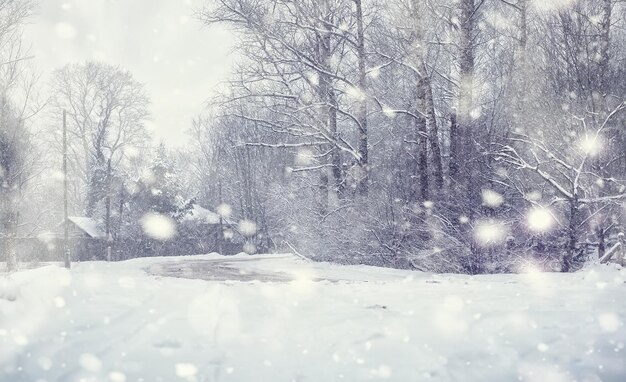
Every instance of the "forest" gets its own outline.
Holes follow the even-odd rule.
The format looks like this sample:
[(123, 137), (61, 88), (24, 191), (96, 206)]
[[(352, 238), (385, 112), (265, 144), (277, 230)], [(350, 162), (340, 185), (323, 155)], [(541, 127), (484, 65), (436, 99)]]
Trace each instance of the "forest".
[[(115, 63), (97, 60), (68, 63), (47, 76), (40, 76), (22, 32), (39, 7), (35, 0), (0, 0), (0, 246), (9, 269), (26, 258), (18, 243), (35, 238), (52, 249), (60, 239), (65, 215), (86, 217), (97, 223), (104, 236), (104, 246), (88, 258), (115, 260), (151, 255), (145, 236), (177, 255), (181, 250), (219, 252), (227, 243), (235, 253), (295, 253), (308, 259), (345, 264), (362, 264), (443, 273), (507, 273), (535, 269), (570, 272), (590, 261), (624, 261), (626, 213), (626, 2), (613, 0), (206, 0), (188, 8), (198, 28), (223, 28), (234, 36), (234, 65), (218, 89), (207, 89), (205, 105), (193, 118), (170, 128), (184, 130), (189, 142), (179, 148), (153, 139), (150, 129), (151, 95), (135, 74)], [(214, 212), (217, 232), (208, 243), (206, 231), (188, 223), (199, 206)]]

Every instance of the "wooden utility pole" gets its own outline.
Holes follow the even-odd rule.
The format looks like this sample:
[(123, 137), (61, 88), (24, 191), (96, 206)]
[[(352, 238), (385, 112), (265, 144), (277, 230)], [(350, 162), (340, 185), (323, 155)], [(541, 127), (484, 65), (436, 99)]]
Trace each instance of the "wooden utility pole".
[(219, 253), (224, 256), (224, 243), (225, 239), (224, 235), (223, 216), (223, 211), (219, 209), (223, 209), (222, 194), (222, 189), (221, 177), (218, 178), (218, 187), (219, 205), (218, 209), (219, 221), (219, 230), (218, 235)]
[(65, 267), (69, 269), (71, 265), (70, 260), (69, 237), (68, 205), (68, 182), (67, 159), (68, 154), (67, 151), (67, 135), (66, 112), (67, 111), (63, 110), (63, 168), (64, 198), (64, 263)]
[(111, 170), (112, 172), (111, 163), (111, 155), (108, 160), (107, 167), (107, 185), (106, 208), (106, 238), (107, 242), (106, 255), (106, 260), (110, 262), (112, 259), (112, 241), (111, 226), (110, 222), (111, 218)]

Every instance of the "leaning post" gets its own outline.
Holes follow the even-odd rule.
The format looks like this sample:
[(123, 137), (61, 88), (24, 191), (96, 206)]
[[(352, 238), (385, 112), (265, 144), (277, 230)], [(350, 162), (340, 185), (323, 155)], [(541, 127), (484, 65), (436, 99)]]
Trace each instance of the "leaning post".
[(66, 114), (66, 110), (63, 110), (63, 176), (64, 198), (64, 238), (63, 242), (64, 250), (64, 266), (69, 269), (71, 266), (70, 258), (69, 239), (68, 205), (68, 182), (67, 159), (68, 154), (67, 151), (67, 131)]

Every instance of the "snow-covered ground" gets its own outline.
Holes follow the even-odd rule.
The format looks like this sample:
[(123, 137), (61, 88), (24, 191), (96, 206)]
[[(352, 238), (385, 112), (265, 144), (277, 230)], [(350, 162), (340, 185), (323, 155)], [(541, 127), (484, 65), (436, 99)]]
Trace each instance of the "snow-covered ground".
[(356, 381), (379, 380), (410, 381), (626, 381), (626, 326), (626, 272), (608, 266), (597, 267), (573, 274), (528, 274), (487, 276), (438, 275), (360, 266), (342, 266), (307, 262), (291, 255), (239, 256), (225, 258), (215, 254), (194, 257), (140, 259), (117, 263), (89, 262), (76, 265), (70, 272), (54, 265), (0, 276), (0, 381)]

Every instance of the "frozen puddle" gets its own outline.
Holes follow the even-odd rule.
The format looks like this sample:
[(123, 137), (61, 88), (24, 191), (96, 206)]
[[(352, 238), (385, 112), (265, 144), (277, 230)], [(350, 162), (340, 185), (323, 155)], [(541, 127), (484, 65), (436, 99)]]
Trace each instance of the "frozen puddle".
[(237, 266), (239, 262), (251, 260), (240, 259), (231, 261), (221, 260), (191, 260), (176, 262), (167, 262), (153, 265), (146, 268), (147, 272), (152, 275), (159, 276), (194, 279), (198, 279), (212, 281), (245, 281), (282, 282), (293, 281), (293, 277), (289, 274), (279, 271), (263, 270), (261, 271), (249, 270)]
[[(424, 276), (424, 274), (389, 269), (375, 268), (364, 266), (344, 266), (325, 263), (315, 263), (291, 254), (261, 255), (251, 255), (242, 254), (231, 256), (222, 256), (215, 254), (180, 258), (163, 258), (159, 261), (154, 261), (145, 267), (146, 272), (151, 275), (158, 276), (206, 280), (213, 281), (270, 282), (314, 281), (359, 281), (363, 282), (378, 281), (404, 281), (407, 277)], [(377, 269), (373, 274), (372, 269)]]

